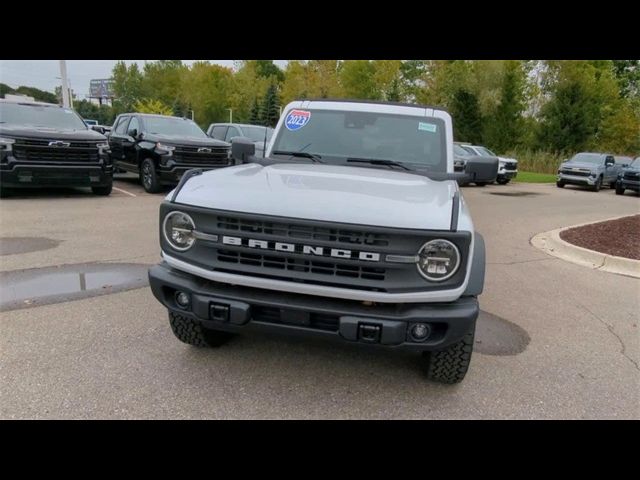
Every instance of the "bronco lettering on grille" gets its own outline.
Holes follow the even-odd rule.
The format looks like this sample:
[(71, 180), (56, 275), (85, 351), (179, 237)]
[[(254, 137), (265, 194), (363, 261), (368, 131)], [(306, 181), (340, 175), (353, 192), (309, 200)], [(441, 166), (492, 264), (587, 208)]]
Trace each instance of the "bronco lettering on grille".
[(346, 249), (328, 248), (323, 247), (271, 241), (253, 239), (230, 236), (222, 236), (222, 243), (227, 245), (242, 246), (261, 249), (320, 256), (330, 256), (336, 258), (356, 259), (360, 260), (376, 262), (380, 261), (380, 254), (375, 252), (355, 251)]

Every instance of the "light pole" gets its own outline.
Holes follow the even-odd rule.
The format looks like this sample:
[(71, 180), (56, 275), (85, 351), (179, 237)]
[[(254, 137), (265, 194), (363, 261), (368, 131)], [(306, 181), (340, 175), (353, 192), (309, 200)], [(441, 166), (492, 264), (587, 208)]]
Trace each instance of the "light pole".
[(233, 109), (231, 108), (226, 109), (230, 112), (229, 123), (233, 123), (232, 118), (232, 113)]
[(66, 109), (70, 107), (70, 100), (68, 83), (66, 67), (66, 60), (59, 60), (62, 84), (62, 95), (63, 105)]

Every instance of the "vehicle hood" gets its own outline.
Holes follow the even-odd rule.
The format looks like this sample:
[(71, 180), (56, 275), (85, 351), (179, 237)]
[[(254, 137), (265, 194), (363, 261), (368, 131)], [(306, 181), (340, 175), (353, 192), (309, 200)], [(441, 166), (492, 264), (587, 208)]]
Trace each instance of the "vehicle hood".
[(573, 168), (579, 168), (591, 170), (594, 170), (598, 168), (598, 165), (592, 163), (584, 162), (565, 162), (561, 164), (561, 169), (562, 167)]
[(195, 137), (178, 135), (154, 134), (144, 133), (144, 140), (148, 141), (161, 142), (167, 143), (169, 145), (201, 146), (213, 147), (230, 146), (230, 144), (226, 142), (208, 137)]
[(510, 163), (514, 162), (517, 163), (517, 159), (513, 158), (499, 157), (497, 157), (500, 162)]
[[(200, 207), (231, 211), (342, 223), (416, 229), (449, 230), (451, 225), (453, 197), (458, 188), (454, 181), (435, 181), (423, 176), (394, 171), (360, 167), (310, 164), (279, 164), (268, 166), (256, 164), (246, 164), (206, 172), (189, 180), (178, 194), (176, 202)], [(166, 198), (171, 199), (172, 192)]]
[(12, 137), (23, 137), (43, 139), (62, 140), (92, 140), (96, 141), (105, 140), (105, 136), (93, 130), (85, 129), (79, 130), (63, 129), (48, 127), (41, 127), (18, 125), (7, 125), (0, 126), (0, 135)]
[(629, 166), (622, 168), (621, 171), (627, 173), (625, 172), (634, 173), (640, 173), (640, 166), (636, 167), (637, 166)]

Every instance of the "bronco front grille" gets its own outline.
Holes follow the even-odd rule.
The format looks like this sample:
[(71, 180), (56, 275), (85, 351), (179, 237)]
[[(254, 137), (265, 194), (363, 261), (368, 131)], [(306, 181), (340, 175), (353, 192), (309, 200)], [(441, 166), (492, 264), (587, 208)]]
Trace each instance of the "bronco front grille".
[[(264, 279), (266, 285), (273, 280), (349, 289), (395, 293), (429, 290), (453, 289), (464, 281), (471, 234), (467, 232), (431, 231), (357, 225), (196, 208), (192, 209), (184, 205), (175, 206), (167, 201), (161, 209), (161, 218), (177, 208), (188, 213), (203, 236), (197, 240), (193, 248), (183, 253), (175, 251), (163, 240), (163, 249), (171, 256), (210, 271)], [(387, 255), (404, 256), (411, 259), (428, 240), (443, 237), (452, 240), (458, 246), (463, 260), (457, 273), (448, 280), (436, 284), (425, 281), (414, 262), (404, 263), (387, 260)]]
[(218, 250), (217, 260), (221, 262), (226, 263), (233, 263), (282, 270), (287, 270), (329, 276), (334, 276), (365, 279), (370, 280), (384, 281), (386, 272), (384, 268), (367, 267), (361, 265), (337, 263), (329, 261), (306, 260), (297, 258), (250, 253), (227, 250)]
[(513, 162), (507, 162), (505, 165), (505, 170), (516, 170), (517, 168), (517, 164)]
[(87, 142), (69, 141), (67, 146), (50, 146), (49, 143), (57, 140), (45, 140), (17, 139), (13, 147), (13, 154), (16, 159), (24, 161), (43, 161), (84, 163), (82, 162), (96, 162), (100, 159), (96, 142)]

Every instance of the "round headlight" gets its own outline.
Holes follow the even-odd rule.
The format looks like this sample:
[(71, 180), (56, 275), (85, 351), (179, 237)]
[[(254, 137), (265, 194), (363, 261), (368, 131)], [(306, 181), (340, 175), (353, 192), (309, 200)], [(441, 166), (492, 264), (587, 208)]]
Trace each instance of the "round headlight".
[(442, 239), (437, 239), (428, 242), (423, 245), (418, 253), (419, 259), (417, 266), (420, 274), (428, 280), (436, 282), (443, 281), (455, 274), (460, 264), (460, 254), (458, 249), (452, 242)]
[(195, 242), (195, 237), (192, 231), (195, 229), (195, 225), (191, 217), (183, 212), (173, 211), (166, 215), (163, 224), (163, 232), (166, 240), (173, 249), (180, 251), (185, 251), (192, 247)]

